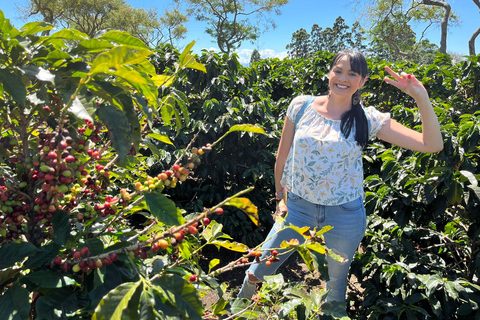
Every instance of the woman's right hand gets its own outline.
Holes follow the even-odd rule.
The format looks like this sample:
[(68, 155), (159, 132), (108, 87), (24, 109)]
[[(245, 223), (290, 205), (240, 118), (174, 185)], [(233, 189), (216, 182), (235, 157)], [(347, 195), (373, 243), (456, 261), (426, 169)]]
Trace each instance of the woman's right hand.
[(273, 219), (274, 217), (274, 221), (276, 221), (278, 216), (284, 218), (288, 211), (284, 199), (279, 200), (281, 201), (277, 201), (276, 205), (276, 209)]

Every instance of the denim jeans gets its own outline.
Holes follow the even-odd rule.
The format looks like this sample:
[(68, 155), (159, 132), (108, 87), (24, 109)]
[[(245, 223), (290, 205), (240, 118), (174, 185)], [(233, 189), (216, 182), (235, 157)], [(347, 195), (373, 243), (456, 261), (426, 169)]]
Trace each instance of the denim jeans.
[[(327, 301), (345, 301), (348, 274), (350, 265), (356, 250), (365, 233), (366, 227), (366, 216), (362, 198), (340, 205), (332, 206), (326, 206), (312, 203), (301, 198), (297, 195), (289, 193), (287, 202), (288, 214), (284, 221), (299, 227), (307, 226), (318, 231), (325, 226), (330, 226), (334, 228), (324, 234), (324, 238), (326, 246), (343, 254), (348, 258), (347, 262), (340, 262), (327, 256), (329, 282), (327, 280)], [(262, 246), (263, 251), (262, 258), (270, 253), (268, 248), (279, 248), (283, 240), (288, 241), (293, 238), (303, 243), (304, 237), (292, 229), (286, 229), (276, 233), (283, 226), (276, 222), (267, 236), (267, 241)], [(254, 288), (250, 283), (250, 290), (245, 288), (248, 284), (247, 280), (249, 272), (262, 281), (264, 276), (273, 274), (287, 258), (291, 254), (279, 255), (280, 262), (267, 267), (265, 262), (251, 265), (248, 271), (243, 285), (238, 297), (252, 298)]]

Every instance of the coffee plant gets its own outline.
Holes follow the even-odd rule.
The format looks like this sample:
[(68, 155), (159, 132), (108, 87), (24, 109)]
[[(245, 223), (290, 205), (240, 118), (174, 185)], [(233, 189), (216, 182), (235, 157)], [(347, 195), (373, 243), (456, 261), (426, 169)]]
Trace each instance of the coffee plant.
[[(221, 297), (226, 290), (215, 279), (220, 273), (255, 263), (274, 264), (285, 251), (299, 251), (312, 267), (325, 254), (340, 258), (321, 244), (324, 230), (312, 233), (304, 228), (289, 226), (305, 236), (306, 242), (291, 241), (269, 250), (251, 249), (222, 232), (223, 225), (217, 222), (233, 208), (242, 211), (256, 226), (259, 222), (258, 209), (245, 195), (254, 189), (248, 187), (223, 198), (216, 198), (211, 206), (181, 206), (174, 203), (175, 191), (192, 180), (206, 158), (234, 133), (266, 135), (260, 126), (233, 123), (212, 143), (199, 143), (200, 131), (184, 146), (177, 145), (183, 127), (191, 122), (187, 96), (175, 87), (188, 69), (207, 71), (190, 53), (193, 42), (176, 58), (174, 67), (160, 74), (151, 62), (152, 51), (139, 40), (123, 32), (108, 31), (93, 39), (75, 29), (64, 29), (47, 36), (37, 35), (53, 28), (45, 23), (29, 23), (18, 31), (0, 11), (0, 60), (4, 67), (0, 69), (0, 101), (2, 134), (0, 138), (0, 317), (6, 319), (187, 319), (215, 318), (220, 315), (241, 316), (235, 309), (241, 301), (231, 304), (221, 300), (206, 312), (199, 296), (202, 292), (217, 291)], [(243, 253), (236, 261), (209, 260), (208, 270), (201, 269), (201, 250), (208, 245)], [(166, 154), (164, 145), (173, 145), (175, 159), (161, 167), (154, 163)]]
[[(282, 250), (296, 250), (310, 268), (326, 274), (325, 256), (329, 250), (321, 245), (322, 230), (311, 233), (295, 227), (307, 240), (305, 244), (291, 242), (261, 252), (258, 248), (273, 221), (273, 166), (286, 108), (290, 100), (298, 94), (325, 94), (328, 89), (328, 67), (333, 54), (322, 51), (307, 59), (266, 59), (245, 68), (236, 57), (204, 51), (201, 55), (191, 55), (192, 42), (182, 53), (168, 45), (152, 50), (137, 39), (118, 31), (103, 32), (93, 39), (72, 28), (55, 31), (43, 23), (30, 23), (18, 30), (0, 13), (0, 232), (0, 319), (58, 319), (277, 318), (326, 319), (343, 317), (342, 307), (325, 303), (325, 292), (316, 288), (305, 289), (303, 283), (292, 283), (278, 275), (268, 278), (253, 300), (234, 299), (235, 291), (215, 279), (221, 273), (253, 263), (275, 264)], [(437, 154), (419, 154), (375, 140), (364, 149), (366, 205), (369, 223), (367, 233), (350, 269), (360, 285), (351, 285), (347, 302), (348, 315), (357, 319), (477, 319), (480, 300), (479, 268), (480, 264), (479, 217), (480, 56), (472, 56), (455, 65), (447, 55), (438, 55), (432, 66), (401, 62), (391, 68), (415, 74), (426, 85), (443, 130), (444, 150)], [(369, 60), (371, 73), (363, 91), (364, 102), (388, 113), (403, 124), (419, 130), (420, 118), (412, 99), (383, 82), (385, 61)], [(202, 267), (202, 250), (211, 245), (240, 253), (241, 257), (232, 262), (214, 258)], [(215, 290), (220, 299), (206, 308), (200, 298)]]

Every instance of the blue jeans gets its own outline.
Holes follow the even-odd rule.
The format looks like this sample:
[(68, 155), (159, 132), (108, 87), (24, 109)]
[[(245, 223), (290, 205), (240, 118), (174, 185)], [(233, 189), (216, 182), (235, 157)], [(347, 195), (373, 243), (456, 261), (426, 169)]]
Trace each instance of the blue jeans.
[[(366, 216), (362, 198), (341, 205), (331, 206), (326, 206), (312, 203), (301, 198), (297, 195), (289, 193), (287, 202), (288, 214), (284, 221), (299, 227), (307, 226), (318, 231), (325, 226), (330, 226), (334, 228), (324, 234), (324, 238), (326, 246), (343, 254), (348, 258), (347, 262), (340, 262), (327, 256), (329, 282), (327, 280), (327, 301), (345, 301), (348, 273), (351, 262), (366, 229)], [(267, 236), (267, 241), (262, 245), (263, 253), (262, 258), (270, 253), (268, 248), (279, 248), (283, 240), (288, 241), (293, 238), (303, 243), (304, 237), (292, 229), (286, 229), (276, 234), (283, 226), (276, 222)], [(246, 285), (249, 272), (262, 281), (264, 276), (273, 274), (291, 254), (279, 255), (280, 262), (267, 267), (265, 262), (251, 265), (247, 272), (243, 287), (239, 293), (239, 297), (247, 297), (244, 291)]]

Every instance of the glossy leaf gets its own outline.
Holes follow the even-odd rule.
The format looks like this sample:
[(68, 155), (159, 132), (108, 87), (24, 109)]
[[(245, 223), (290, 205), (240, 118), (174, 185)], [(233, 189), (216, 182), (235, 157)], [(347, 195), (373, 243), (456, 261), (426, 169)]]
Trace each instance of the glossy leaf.
[(151, 213), (155, 218), (164, 223), (168, 225), (179, 225), (184, 224), (185, 220), (182, 216), (180, 210), (176, 207), (174, 202), (167, 198), (165, 195), (157, 193), (145, 193), (144, 195), (146, 203)]
[(88, 300), (84, 293), (72, 287), (66, 287), (49, 291), (47, 295), (40, 296), (36, 303), (37, 319), (55, 320), (67, 318), (67, 316), (84, 307), (88, 304)]
[[(125, 311), (126, 311), (132, 297), (138, 293), (141, 293), (143, 289), (143, 280), (136, 282), (130, 282), (124, 283), (108, 293), (100, 302), (96, 308), (91, 320), (120, 320), (124, 319), (123, 315)], [(137, 300), (137, 306), (138, 304), (138, 298)]]
[(0, 85), (3, 86), (4, 91), (8, 93), (12, 98), (14, 100), (21, 105), (24, 106), (26, 101), (26, 96), (27, 92), (25, 84), (22, 81), (16, 74), (7, 69), (0, 69)]
[(39, 251), (33, 244), (26, 242), (21, 243), (8, 243), (0, 248), (0, 270), (11, 267), (15, 264), (14, 263), (23, 261), (26, 257), (30, 256)]
[(211, 241), (210, 243), (217, 246), (220, 246), (229, 250), (239, 252), (245, 252), (249, 251), (249, 247), (241, 243), (226, 241), (228, 240), (213, 240), (215, 241)]
[(224, 204), (228, 206), (232, 206), (236, 207), (244, 212), (252, 221), (255, 225), (258, 225), (258, 210), (256, 206), (247, 198), (234, 198), (229, 200)]
[(132, 137), (131, 133), (132, 131), (131, 126), (127, 118), (123, 112), (113, 106), (108, 105), (99, 107), (97, 111), (99, 119), (101, 119), (106, 125), (109, 131), (111, 141), (114, 148), (119, 155), (120, 159), (124, 159), (131, 149)]
[(16, 283), (9, 288), (6, 292), (4, 292), (0, 298), (0, 318), (7, 320), (22, 320), (29, 319), (30, 307), (29, 294), (28, 290), (24, 288), (20, 285)]
[(173, 274), (166, 274), (154, 281), (154, 288), (160, 293), (174, 306), (181, 318), (187, 319), (195, 319), (200, 320), (203, 313), (203, 307), (198, 295), (198, 294), (193, 285), (187, 282), (180, 276)]

